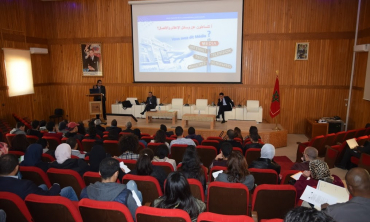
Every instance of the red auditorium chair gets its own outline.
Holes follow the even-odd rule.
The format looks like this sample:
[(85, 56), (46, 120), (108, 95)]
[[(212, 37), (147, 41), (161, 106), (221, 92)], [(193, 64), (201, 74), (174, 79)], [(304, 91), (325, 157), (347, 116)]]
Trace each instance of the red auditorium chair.
[(347, 146), (347, 142), (345, 140), (341, 145), (337, 145), (333, 146), (327, 148), (326, 154), (324, 160), (327, 164), (328, 164), (329, 168), (335, 168), (333, 167), (337, 164), (339, 164), (339, 162), (342, 158), (344, 152), (343, 151), (346, 147)]
[(168, 222), (172, 221), (181, 222), (191, 222), (190, 216), (189, 215), (186, 211), (179, 209), (166, 209), (156, 208), (145, 206), (143, 206), (136, 209), (136, 222)]
[[(208, 168), (203, 165), (200, 166), (202, 167), (205, 177), (206, 181), (208, 181)], [(181, 168), (182, 164), (183, 163), (179, 163), (177, 166), (177, 170)]]
[(294, 162), (300, 162), (302, 157), (303, 157), (303, 153), (306, 147), (310, 146), (311, 147), (318, 147), (323, 143), (325, 136), (321, 135), (319, 136), (317, 136), (311, 140), (307, 142), (301, 143), (298, 144), (297, 152), (296, 157), (296, 161)]
[(31, 166), (20, 166), (19, 169), (22, 175), (22, 179), (26, 179), (32, 181), (38, 186), (42, 184), (45, 184), (49, 189), (51, 186), (51, 184), (47, 175), (43, 170), (37, 167)]
[[(88, 134), (85, 134), (84, 138), (89, 139), (87, 138), (91, 135)], [(98, 135), (96, 135), (97, 140), (98, 139), (100, 139), (102, 138)]]
[(7, 192), (0, 192), (0, 209), (4, 210), (6, 213), (6, 221), (9, 222), (34, 222), (30, 213), (24, 201), (17, 195), (13, 193)]
[(120, 150), (118, 145), (118, 141), (114, 140), (104, 140), (103, 142), (103, 146), (105, 150), (105, 152), (110, 154), (112, 156), (120, 156), (122, 154), (121, 150)]
[[(329, 145), (327, 146), (336, 145), (334, 144), (333, 143), (336, 135), (333, 133), (331, 134), (327, 134), (324, 138), (321, 144), (320, 144), (315, 147), (318, 151), (318, 156), (321, 157), (325, 156), (326, 150), (326, 146)], [(302, 155), (303, 157), (303, 154)]]
[(354, 137), (356, 138), (360, 137), (365, 136), (366, 130), (368, 129), (364, 128), (360, 128), (362, 129), (358, 129)]
[(32, 144), (37, 143), (37, 142), (39, 139), (39, 137), (32, 135), (26, 135), (26, 137), (29, 143)]
[(134, 221), (131, 214), (129, 210), (125, 205), (118, 202), (112, 201), (100, 201), (92, 200), (87, 198), (83, 198), (79, 203), (79, 210), (81, 214), (83, 221), (90, 222), (98, 222), (111, 221), (130, 222)]
[(183, 156), (185, 151), (188, 146), (189, 145), (179, 144), (175, 144), (171, 146), (171, 155), (172, 159), (173, 159), (178, 163), (182, 162)]
[(149, 143), (148, 142), (147, 147), (152, 150), (155, 155), (158, 147), (159, 146), (163, 144), (164, 143)]
[(126, 164), (127, 166), (130, 170), (132, 170), (136, 168), (136, 164), (137, 162), (136, 160), (126, 159), (116, 159), (120, 162), (124, 162), (125, 166)]
[(245, 153), (245, 157), (248, 165), (249, 165), (254, 161), (259, 159), (261, 155), (261, 149), (257, 148), (249, 148)]
[(129, 180), (134, 180), (136, 183), (138, 188), (141, 192), (143, 197), (143, 203), (152, 203), (154, 200), (163, 195), (159, 184), (157, 179), (151, 176), (143, 176), (128, 174), (126, 174), (122, 179), (122, 183), (127, 184)]
[(56, 160), (54, 157), (49, 154), (45, 153), (43, 153), (42, 156), (42, 161), (45, 162), (52, 162)]
[(47, 140), (49, 145), (48, 149), (51, 150), (56, 150), (57, 146), (61, 143), (59, 139), (55, 137), (48, 137), (44, 136), (41, 138)]
[(370, 136), (370, 127), (368, 127), (368, 129), (367, 127), (364, 135), (366, 135)]
[(203, 201), (204, 203), (205, 198), (204, 191), (203, 187), (200, 181), (196, 179), (187, 179), (190, 186), (190, 189), (193, 196), (198, 199)]
[(62, 188), (69, 186), (73, 188), (76, 193), (79, 198), (80, 194), (83, 188), (85, 188), (85, 184), (83, 180), (80, 175), (76, 171), (68, 169), (62, 169), (50, 168), (47, 172), (48, 177), (51, 183), (51, 184), (58, 183), (61, 187)]
[[(330, 146), (337, 145), (335, 144), (336, 134), (334, 133), (330, 134), (327, 134), (325, 138), (323, 143), (325, 147), (326, 145)], [(326, 152), (326, 149), (325, 150)]]
[(33, 194), (31, 194), (26, 197), (25, 202), (35, 222), (43, 221), (64, 222), (68, 221), (69, 222), (83, 222), (80, 214), (78, 209), (74, 203), (68, 199), (64, 197), (58, 196), (44, 196)]
[(351, 130), (347, 131), (344, 137), (343, 141), (345, 141), (349, 139), (356, 138), (355, 136), (357, 132), (357, 130)]
[(234, 138), (234, 141), (236, 141), (240, 143), (240, 144), (244, 144), (243, 143), (242, 139), (238, 138)]
[(290, 185), (269, 185), (265, 184), (263, 185), (259, 185), (255, 190), (253, 195), (252, 208), (252, 216), (257, 212), (258, 221), (261, 221), (261, 219), (265, 219), (284, 218), (287, 212), (294, 208), (296, 203), (296, 190), (294, 186)]
[(141, 133), (141, 137), (145, 136), (149, 136), (150, 138), (150, 134), (145, 133)]
[(204, 212), (200, 214), (197, 219), (197, 222), (210, 222), (208, 221), (217, 222), (254, 222), (254, 221), (251, 217), (243, 215), (225, 215), (208, 212)]
[(243, 156), (243, 152), (241, 148), (237, 147), (233, 147), (233, 151), (237, 151), (240, 152)]
[[(209, 212), (227, 215), (248, 215), (249, 209), (248, 211), (249, 205), (249, 191), (247, 187), (243, 184), (239, 183), (233, 183), (219, 182), (211, 182), (208, 187), (207, 198), (207, 211)], [(237, 198), (229, 198), (231, 197), (239, 197)]]
[(159, 166), (165, 171), (167, 176), (172, 172), (174, 172), (174, 169), (172, 164), (168, 162), (153, 162), (151, 163), (155, 166)]
[(16, 158), (18, 158), (25, 155), (25, 153), (21, 151), (10, 151), (9, 149), (8, 154), (12, 154), (16, 156), (18, 157)]
[(344, 137), (345, 137), (347, 132), (346, 131), (342, 131), (337, 133), (336, 132), (336, 136), (334, 141), (334, 145), (337, 145), (338, 143), (340, 144), (344, 141)]
[(175, 138), (167, 137), (166, 136), (166, 141), (169, 145), (173, 140), (177, 140)]
[(197, 147), (199, 144), (198, 140), (194, 139), (192, 139), (196, 145)]
[(11, 146), (12, 139), (17, 135), (15, 134), (13, 134), (7, 133), (5, 136), (7, 140), (7, 144), (8, 144), (10, 148)]
[(282, 178), (280, 184), (288, 184), (289, 180), (293, 179), (291, 177), (291, 176), (301, 171), (297, 170), (284, 170), (286, 171), (282, 171), (281, 176), (282, 174)]
[(199, 145), (197, 146), (196, 147), (197, 153), (200, 159), (201, 163), (203, 163), (204, 166), (208, 167), (210, 166), (217, 155), (217, 150), (216, 148), (212, 146)]
[(154, 140), (154, 137), (148, 136), (145, 136), (141, 137), (141, 140), (143, 140), (148, 143), (150, 143), (151, 140)]
[(108, 135), (109, 133), (109, 131), (105, 131), (104, 130), (103, 135)]
[(93, 172), (89, 171), (84, 173), (83, 178), (85, 185), (87, 186), (94, 183), (99, 181), (100, 183), (101, 181), (101, 177), (99, 173), (100, 172)]
[(82, 142), (83, 147), (84, 147), (83, 151), (90, 152), (93, 146), (96, 141), (97, 140), (91, 139), (83, 139)]
[(219, 142), (225, 141), (222, 139), (224, 138), (218, 137), (207, 137), (206, 141), (207, 140), (217, 140)]
[(359, 167), (366, 169), (369, 173), (370, 171), (370, 155), (365, 153), (362, 153), (360, 157), (360, 159), (355, 157), (351, 157), (351, 162)]
[(367, 136), (364, 136), (356, 138), (356, 140), (359, 146), (363, 146), (365, 142), (369, 140), (369, 137)]
[(209, 175), (208, 179), (209, 177), (209, 182), (213, 182), (214, 181), (213, 174), (212, 176), (213, 172), (214, 172), (222, 170), (225, 171), (227, 170), (227, 167), (223, 166), (214, 166), (210, 169), (209, 174)]
[(219, 145), (219, 141), (215, 140), (203, 140), (201, 144), (201, 145), (206, 146), (212, 146), (217, 149), (217, 148)]
[(253, 175), (255, 180), (255, 184), (259, 185), (264, 184), (278, 184), (278, 175), (276, 171), (271, 169), (262, 169), (250, 168), (249, 170), (252, 175)]

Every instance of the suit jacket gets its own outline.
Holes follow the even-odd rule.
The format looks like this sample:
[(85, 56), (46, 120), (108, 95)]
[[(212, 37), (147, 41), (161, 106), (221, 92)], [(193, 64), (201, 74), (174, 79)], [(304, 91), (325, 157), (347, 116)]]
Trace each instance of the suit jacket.
[(98, 69), (99, 65), (98, 67), (99, 62), (99, 58), (95, 56), (94, 57), (92, 60), (90, 56), (85, 60), (87, 60), (87, 64), (94, 68), (96, 70), (90, 70), (90, 72), (94, 72), (99, 71)]
[[(103, 95), (102, 97), (104, 102), (105, 100), (106, 102), (106, 91), (105, 86), (102, 85), (100, 89), (100, 93), (104, 94)], [(95, 96), (94, 99), (94, 101), (100, 101), (100, 96)], [(96, 85), (92, 86), (98, 88), (98, 86)]]
[(149, 104), (151, 100), (151, 104), (155, 107), (157, 106), (157, 100), (156, 96), (151, 96), (153, 97), (147, 97), (146, 104)]
[(370, 203), (370, 199), (362, 197), (356, 196), (358, 197), (354, 197), (350, 200), (344, 203), (340, 203), (328, 206), (323, 212), (324, 212), (333, 218), (335, 221), (340, 222), (354, 221), (355, 222), (362, 222), (369, 221)]
[[(232, 109), (233, 106), (234, 108), (234, 104), (233, 102), (228, 96), (224, 96), (225, 101), (228, 107), (230, 107)], [(218, 99), (218, 103), (217, 106), (223, 106), (223, 101), (219, 102), (221, 101)]]
[(41, 188), (40, 188), (35, 184), (33, 182), (28, 180), (18, 179), (11, 177), (2, 177), (1, 175), (0, 180), (0, 191), (6, 192), (10, 192), (16, 194), (22, 198), (24, 200), (28, 194), (33, 194), (49, 196), (55, 196), (59, 194), (61, 190), (60, 186), (58, 184), (54, 184), (48, 191), (45, 191)]

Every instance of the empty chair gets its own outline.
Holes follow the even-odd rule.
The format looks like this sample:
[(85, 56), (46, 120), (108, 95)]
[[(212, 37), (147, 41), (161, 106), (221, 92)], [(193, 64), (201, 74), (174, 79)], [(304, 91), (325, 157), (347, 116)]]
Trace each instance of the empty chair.
[(156, 162), (152, 161), (152, 164), (155, 166), (159, 166), (165, 171), (167, 176), (168, 176), (169, 173), (174, 172), (174, 168), (172, 164), (168, 162)]
[(92, 200), (87, 198), (83, 198), (79, 203), (79, 210), (81, 214), (83, 221), (94, 222), (113, 221), (128, 222), (132, 222), (134, 221), (129, 210), (125, 205), (118, 202), (112, 201), (100, 201)]
[(96, 141), (97, 140), (91, 139), (83, 139), (82, 141), (83, 151), (90, 152), (93, 146)]
[(173, 98), (169, 108), (170, 110), (177, 111), (177, 119), (182, 119), (183, 109), (183, 105), (184, 103), (182, 98)]
[(144, 206), (137, 208), (136, 215), (136, 221), (139, 222), (147, 222), (151, 221), (158, 222), (167, 222), (171, 221), (182, 222), (191, 222), (190, 216), (189, 215), (186, 211), (178, 209), (163, 209)]
[(369, 140), (369, 137), (367, 136), (364, 136), (356, 138), (356, 140), (359, 146), (363, 146), (365, 142)]
[(187, 179), (189, 184), (192, 195), (196, 198), (204, 202), (205, 197), (204, 193), (204, 189), (203, 189), (202, 185), (199, 180), (195, 179)]
[(225, 141), (220, 137), (208, 137), (205, 139), (210, 140), (216, 140), (220, 142), (221, 142)]
[(259, 101), (257, 100), (247, 100), (246, 105), (246, 106), (244, 109), (244, 120), (254, 120), (257, 122), (262, 122), (263, 110), (262, 106), (259, 105)]
[(69, 222), (83, 222), (83, 221), (77, 207), (73, 203), (73, 202), (68, 199), (64, 197), (58, 196), (44, 196), (33, 194), (31, 194), (26, 197), (25, 202), (35, 222), (43, 221), (64, 222), (68, 221)]
[(197, 152), (201, 162), (202, 162), (204, 166), (208, 167), (210, 166), (217, 155), (217, 150), (215, 147), (211, 146), (199, 145), (200, 146), (196, 146)]
[(289, 184), (288, 182), (293, 179), (291, 177), (291, 176), (301, 171), (298, 170), (286, 170), (282, 172), (282, 176), (280, 184)]
[(9, 222), (32, 222), (34, 221), (24, 201), (17, 195), (13, 193), (7, 192), (0, 192), (0, 209), (4, 210), (6, 213), (6, 221)]
[[(248, 188), (244, 185), (240, 183), (211, 182), (208, 187), (207, 206), (207, 211), (209, 212), (227, 215), (248, 215), (249, 199), (249, 192)], [(230, 198), (232, 197), (239, 197), (237, 198)]]
[(11, 146), (12, 139), (17, 135), (15, 134), (13, 134), (7, 133), (5, 136), (7, 140), (7, 143)]
[(302, 143), (299, 144), (297, 149), (296, 160), (295, 162), (300, 162), (303, 155), (304, 149), (309, 146), (316, 148), (317, 147), (321, 146), (322, 142), (323, 143), (325, 136), (321, 135), (319, 136), (317, 136), (310, 141)]
[(347, 131), (344, 137), (343, 141), (350, 139), (355, 138), (355, 136), (357, 132), (357, 130), (350, 130), (348, 131)]
[(79, 173), (73, 170), (66, 169), (62, 169), (50, 168), (47, 172), (48, 177), (50, 181), (52, 184), (57, 183), (63, 188), (69, 186), (73, 188), (76, 193), (79, 198), (80, 194), (83, 188), (85, 188), (85, 184)]
[(254, 222), (253, 218), (243, 215), (225, 215), (208, 212), (204, 212), (200, 214), (197, 220), (197, 222), (210, 222), (208, 221), (217, 222)]
[(338, 144), (339, 142), (339, 144), (343, 142), (345, 137), (347, 133), (346, 131), (343, 131), (336, 133), (335, 142), (334, 140), (334, 145)]
[(163, 195), (159, 184), (157, 179), (151, 176), (141, 176), (129, 174), (127, 174), (122, 178), (122, 183), (126, 184), (130, 180), (134, 180), (136, 183), (139, 191), (140, 190), (141, 191), (143, 199), (143, 203), (152, 203), (154, 200)]
[(271, 169), (263, 169), (249, 168), (250, 173), (253, 175), (255, 180), (255, 184), (259, 185), (264, 184), (278, 184), (278, 175), (276, 171)]
[(197, 99), (196, 102), (195, 107), (194, 105), (190, 108), (194, 111), (191, 113), (200, 114), (207, 114), (209, 113), (208, 109), (209, 111), (208, 104), (208, 99)]
[(103, 146), (105, 150), (105, 152), (110, 154), (112, 156), (119, 156), (123, 153), (122, 152), (119, 148), (118, 143), (118, 141), (114, 140), (104, 140), (103, 142)]
[(206, 146), (212, 146), (216, 148), (216, 150), (219, 146), (219, 141), (215, 140), (203, 140), (201, 145)]
[(324, 161), (328, 164), (329, 168), (333, 168), (335, 164), (336, 165), (339, 164), (340, 160), (341, 160), (345, 149), (347, 145), (347, 143), (345, 140), (341, 145), (337, 145), (333, 146), (327, 148), (327, 151), (325, 156)]
[(51, 186), (51, 184), (48, 178), (46, 173), (41, 169), (37, 167), (31, 166), (20, 166), (19, 169), (22, 175), (22, 179), (24, 179), (32, 181), (37, 185), (40, 186), (38, 185), (45, 184), (49, 189)]
[(49, 137), (43, 136), (42, 138), (48, 141), (49, 146), (48, 149), (51, 150), (56, 150), (57, 146), (61, 143), (59, 139), (55, 137)]
[(178, 163), (182, 162), (183, 156), (187, 147), (189, 146), (187, 145), (185, 145), (175, 144), (171, 146), (171, 155), (172, 159), (173, 159)]
[(360, 137), (365, 136), (366, 130), (368, 129), (365, 128), (361, 128), (363, 129), (358, 129), (354, 137), (355, 138), (356, 138)]
[(89, 171), (84, 173), (83, 178), (85, 185), (87, 186), (96, 182), (101, 182), (101, 177), (99, 173), (100, 172), (93, 172)]
[(335, 138), (335, 134), (333, 132), (332, 134), (328, 134), (324, 137), (322, 142), (320, 142), (322, 143), (315, 146), (317, 147), (315, 147), (318, 151), (318, 156), (321, 157), (325, 156), (326, 150), (326, 146), (328, 145), (330, 146), (335, 144), (331, 144), (333, 143)]
[(39, 139), (39, 137), (32, 135), (26, 135), (26, 137), (28, 141), (30, 144), (37, 143), (37, 142)]
[(248, 165), (249, 165), (254, 161), (259, 159), (261, 155), (261, 149), (257, 148), (249, 148), (245, 153), (245, 157)]

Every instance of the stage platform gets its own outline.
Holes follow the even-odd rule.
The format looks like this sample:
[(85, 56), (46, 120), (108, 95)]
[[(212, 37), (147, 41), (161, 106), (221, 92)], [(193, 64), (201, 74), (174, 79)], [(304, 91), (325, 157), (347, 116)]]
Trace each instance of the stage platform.
[[(269, 143), (274, 144), (275, 148), (286, 147), (287, 145), (287, 137), (288, 131), (279, 124), (278, 123), (279, 131), (274, 130), (276, 124), (266, 123), (260, 123), (258, 124), (254, 121), (230, 120), (225, 123), (217, 122), (215, 124), (214, 129), (210, 130), (210, 124), (207, 122), (201, 122), (189, 121), (188, 127), (194, 127), (196, 131), (196, 134), (199, 134), (205, 138), (212, 136), (219, 136), (222, 131), (224, 131), (223, 137), (225, 136), (228, 129), (234, 129), (234, 127), (238, 127), (241, 129), (243, 137), (249, 134), (249, 126), (256, 126), (262, 139), (263, 143)], [(174, 131), (177, 126), (181, 126), (181, 120), (177, 120), (176, 124), (172, 124), (172, 119), (163, 119), (153, 118), (152, 122), (146, 123), (146, 119), (140, 119), (139, 117), (137, 122), (132, 122), (132, 128), (139, 128), (142, 133), (147, 133), (151, 135), (155, 134), (162, 124), (166, 125), (168, 131)], [(184, 130), (184, 136), (188, 135), (187, 134), (187, 126)], [(89, 120), (85, 120), (84, 123), (86, 127), (88, 126), (87, 121)], [(110, 126), (110, 122), (108, 122), (106, 126)], [(124, 129), (125, 129), (125, 126), (118, 126)]]

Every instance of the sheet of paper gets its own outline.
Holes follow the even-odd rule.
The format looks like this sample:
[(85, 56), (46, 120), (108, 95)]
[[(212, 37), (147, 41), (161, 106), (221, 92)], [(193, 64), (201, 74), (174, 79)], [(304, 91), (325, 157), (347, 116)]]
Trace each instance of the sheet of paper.
[(330, 183), (323, 181), (320, 180), (317, 186), (317, 189), (323, 192), (336, 198), (337, 199), (337, 203), (343, 203), (348, 201), (349, 199), (349, 193), (347, 189)]
[(337, 203), (337, 198), (334, 197), (319, 190), (315, 189), (314, 188), (310, 186), (306, 186), (306, 188), (301, 197), (300, 198), (300, 199), (312, 204), (315, 205), (315, 209), (317, 207), (321, 207), (322, 204), (327, 203), (330, 205), (333, 204)]
[(355, 140), (357, 139), (352, 138), (354, 139), (350, 139), (346, 140), (347, 143), (351, 150), (352, 149), (353, 149), (357, 147), (358, 145), (357, 141)]
[(135, 191), (133, 190), (131, 190), (132, 194), (133, 197), (136, 202), (136, 203), (138, 207), (142, 206), (140, 201)]
[(298, 180), (302, 174), (302, 172), (298, 172), (298, 173), (291, 175), (290, 177), (296, 180)]
[(217, 178), (219, 174), (223, 172), (223, 170), (219, 170), (221, 171), (216, 171), (212, 173), (212, 175), (214, 178), (215, 180)]
[(125, 162), (120, 162), (120, 168), (124, 170), (125, 173), (129, 173), (131, 170), (127, 167), (128, 166), (123, 163)]

